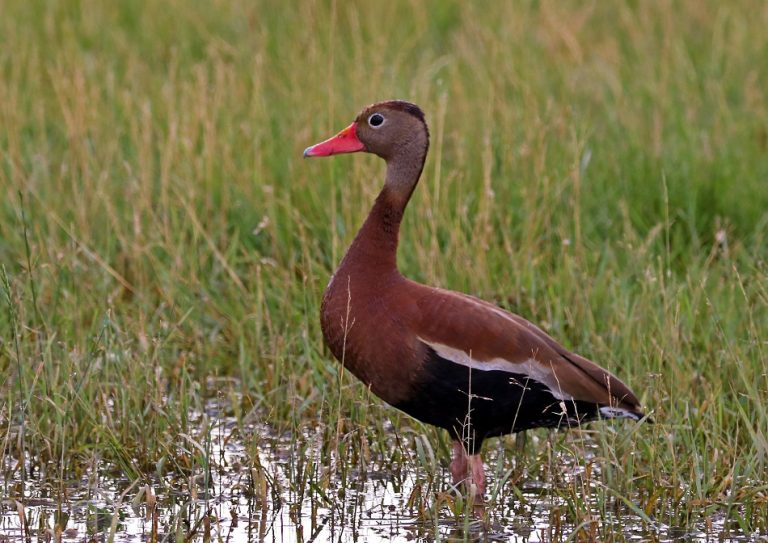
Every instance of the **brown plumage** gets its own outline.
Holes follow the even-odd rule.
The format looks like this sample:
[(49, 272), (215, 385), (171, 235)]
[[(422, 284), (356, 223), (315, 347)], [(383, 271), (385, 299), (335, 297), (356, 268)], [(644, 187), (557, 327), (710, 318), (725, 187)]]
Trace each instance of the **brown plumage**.
[(387, 161), (385, 184), (367, 218), (325, 291), (321, 311), (323, 335), (334, 356), (383, 400), (422, 421), (447, 429), (454, 439), (454, 459), (450, 467), (455, 483), (464, 482), (473, 494), (484, 494), (484, 473), (479, 453), (483, 439), (536, 427), (567, 427), (598, 418), (627, 417), (640, 420), (643, 416), (637, 397), (618, 378), (589, 360), (568, 351), (539, 328), (516, 315), (471, 296), (418, 284), (400, 275), (396, 260), (399, 228), (403, 213), (422, 171), (430, 139), (423, 111), (413, 104), (401, 101), (386, 101), (366, 107), (349, 127), (330, 139), (306, 149), (305, 157), (364, 151), (374, 153)]

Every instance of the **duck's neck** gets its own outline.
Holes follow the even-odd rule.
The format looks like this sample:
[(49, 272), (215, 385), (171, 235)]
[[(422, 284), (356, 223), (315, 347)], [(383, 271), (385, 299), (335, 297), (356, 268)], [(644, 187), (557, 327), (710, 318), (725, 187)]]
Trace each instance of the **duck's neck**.
[(400, 224), (406, 207), (417, 184), (423, 168), (427, 150), (426, 145), (402, 149), (401, 153), (387, 162), (387, 170), (385, 183), (368, 216), (353, 242), (340, 266), (340, 270), (352, 266), (361, 268), (370, 274), (397, 272), (397, 252)]

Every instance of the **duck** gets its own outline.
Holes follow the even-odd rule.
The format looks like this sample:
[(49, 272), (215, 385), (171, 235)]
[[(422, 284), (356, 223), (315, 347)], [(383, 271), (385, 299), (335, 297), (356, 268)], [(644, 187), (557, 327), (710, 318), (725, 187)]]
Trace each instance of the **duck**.
[(452, 457), (449, 468), (455, 487), (482, 501), (487, 483), (480, 449), (486, 439), (538, 428), (572, 428), (597, 419), (626, 418), (638, 421), (646, 419), (637, 396), (615, 375), (588, 359), (568, 350), (537, 326), (522, 317), (470, 295), (418, 283), (399, 273), (397, 262), (400, 226), (407, 206), (422, 174), (429, 147), (429, 131), (424, 112), (415, 104), (401, 100), (387, 100), (365, 107), (350, 125), (328, 139), (305, 149), (304, 158), (361, 152), (372, 153), (387, 163), (383, 185), (368, 215), (327, 286), (322, 299), (320, 317), (323, 338), (333, 356), (380, 399), (417, 420), (448, 431), (452, 441)]

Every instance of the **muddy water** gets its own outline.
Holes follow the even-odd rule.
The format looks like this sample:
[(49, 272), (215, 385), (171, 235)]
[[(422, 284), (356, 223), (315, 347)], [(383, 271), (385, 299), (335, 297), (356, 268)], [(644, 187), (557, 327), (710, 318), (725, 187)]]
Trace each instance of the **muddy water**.
[[(214, 420), (209, 444), (200, 444), (190, 437), (187, 446), (207, 450), (208, 470), (203, 466), (183, 478), (131, 482), (114, 474), (120, 470), (97, 462), (78, 479), (70, 479), (45, 466), (30, 465), (24, 481), (6, 476), (2, 482), (2, 503), (0, 507), (0, 542), (164, 541), (285, 542), (335, 541), (348, 542), (463, 540), (535, 542), (567, 539), (577, 527), (564, 524), (552, 526), (553, 508), (566, 507), (545, 485), (522, 487), (520, 495), (503, 498), (485, 523), (471, 517), (457, 517), (451, 513), (451, 491), (446, 491), (448, 476), (441, 467), (436, 478), (443, 486), (438, 493), (423, 483), (432, 479), (415, 468), (409, 468), (412, 473), (398, 474), (372, 461), (365, 474), (349, 473), (345, 484), (329, 480), (324, 483), (297, 470), (297, 455), (321, 457), (312, 447), (297, 453), (294, 438), (275, 435), (267, 426), (252, 426), (253, 436), (270, 445), (259, 449), (257, 467), (238, 436), (235, 421), (219, 415), (214, 403), (206, 414)], [(699, 531), (679, 531), (659, 523), (650, 525), (628, 511), (615, 521), (622, 539), (640, 541), (722, 541), (722, 527), (711, 521)], [(443, 498), (443, 506), (419, 510), (417, 498), (429, 494), (428, 502)], [(3, 474), (20, 472), (13, 459), (5, 455)], [(730, 533), (727, 540), (751, 540)], [(495, 462), (491, 452), (489, 463)]]

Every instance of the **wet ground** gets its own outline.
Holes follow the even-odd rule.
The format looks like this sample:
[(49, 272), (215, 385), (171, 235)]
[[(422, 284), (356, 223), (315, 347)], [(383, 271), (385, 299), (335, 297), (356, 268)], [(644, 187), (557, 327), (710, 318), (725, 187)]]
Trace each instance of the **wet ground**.
[[(352, 469), (341, 477), (332, 465), (322, 465), (320, 452), (311, 446), (297, 450), (295, 436), (278, 436), (266, 425), (253, 424), (249, 443), (264, 442), (257, 455), (249, 454), (235, 421), (221, 415), (214, 403), (206, 414), (212, 421), (209, 443), (200, 443), (188, 435), (186, 446), (197, 451), (206, 462), (187, 470), (188, 475), (132, 481), (114, 474), (121, 471), (114, 466), (95, 464), (78, 478), (69, 478), (46, 466), (30, 466), (23, 482), (20, 477), (3, 479), (0, 515), (0, 542), (164, 541), (285, 542), (337, 541), (404, 541), (465, 540), (533, 542), (567, 540), (578, 527), (558, 520), (557, 510), (569, 507), (548, 485), (524, 484), (517, 494), (499, 498), (483, 522), (470, 515), (455, 514), (457, 494), (449, 488), (447, 471), (436, 462), (436, 478), (412, 465), (407, 473), (394, 473), (373, 458), (364, 473)], [(680, 530), (642, 518), (623, 505), (615, 518), (595, 513), (595, 522), (614, 522), (622, 540), (647, 541), (751, 541), (756, 539), (731, 531), (726, 534), (716, 518), (710, 518), (695, 529)], [(3, 474), (21, 472), (6, 455)], [(308, 430), (300, 439), (304, 443), (320, 442)], [(564, 471), (578, 477), (580, 464)], [(419, 447), (419, 454), (430, 456), (429, 448)], [(492, 452), (486, 462), (495, 462)]]

